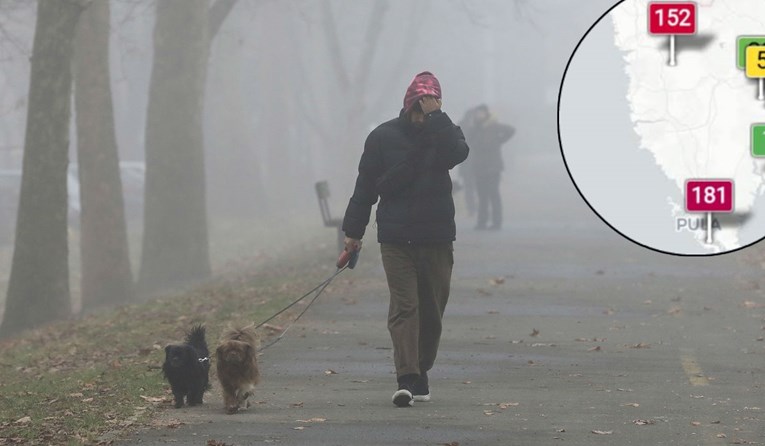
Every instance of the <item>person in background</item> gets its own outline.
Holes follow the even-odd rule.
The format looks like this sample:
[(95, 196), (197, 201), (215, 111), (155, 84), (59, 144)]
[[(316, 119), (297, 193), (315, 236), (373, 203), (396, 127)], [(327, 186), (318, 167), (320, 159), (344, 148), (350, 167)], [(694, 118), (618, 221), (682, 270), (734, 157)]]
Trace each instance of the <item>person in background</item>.
[(478, 106), (469, 113), (471, 119), (464, 129), (473, 150), (469, 167), (470, 173), (474, 179), (478, 200), (477, 223), (475, 230), (499, 230), (502, 226), (503, 214), (500, 188), (501, 176), (504, 169), (504, 164), (501, 147), (514, 136), (516, 130), (512, 126), (499, 123), (492, 115), (487, 105), (482, 104)]
[[(459, 165), (458, 174), (461, 179), (465, 198), (466, 209), (469, 217), (474, 217), (476, 213), (476, 199), (475, 177), (473, 173), (472, 164), (470, 158)], [(472, 140), (470, 132), (473, 130), (473, 115), (475, 108), (468, 110), (458, 124), (462, 129), (468, 142)]]
[(434, 366), (442, 330), (442, 318), (449, 296), (453, 262), (453, 244), (456, 235), (455, 212), (449, 171), (467, 158), (469, 150), (462, 132), (441, 109), (441, 85), (431, 72), (423, 72), (416, 76), (407, 90), (399, 117), (382, 124), (369, 134), (360, 161), (355, 189), (345, 213), (342, 229), (345, 233), (345, 250), (349, 252), (359, 250), (370, 217), (371, 207), (379, 200), (377, 211), (377, 234), (390, 294), (388, 326), (393, 345), (398, 389), (393, 395), (393, 403), (399, 407), (409, 407), (416, 401), (430, 401), (431, 396), (427, 373)]

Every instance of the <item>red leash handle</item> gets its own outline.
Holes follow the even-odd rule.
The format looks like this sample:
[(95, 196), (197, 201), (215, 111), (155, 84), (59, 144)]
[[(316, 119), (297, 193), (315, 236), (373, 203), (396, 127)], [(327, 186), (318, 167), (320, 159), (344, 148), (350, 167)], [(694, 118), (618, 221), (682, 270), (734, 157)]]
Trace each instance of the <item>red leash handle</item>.
[(349, 269), (353, 269), (357, 263), (360, 249), (351, 251), (343, 250), (340, 255), (336, 263), (336, 268), (341, 269), (347, 265)]

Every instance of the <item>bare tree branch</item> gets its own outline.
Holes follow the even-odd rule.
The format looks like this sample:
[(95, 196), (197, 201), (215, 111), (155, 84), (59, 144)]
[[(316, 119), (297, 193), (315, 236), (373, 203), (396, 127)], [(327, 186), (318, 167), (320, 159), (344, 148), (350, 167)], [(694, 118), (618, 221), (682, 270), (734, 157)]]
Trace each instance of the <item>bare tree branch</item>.
[[(298, 108), (303, 118), (322, 140), (326, 144), (330, 144), (331, 140), (330, 134), (327, 129), (330, 128), (322, 124), (318, 119), (320, 115), (313, 112), (318, 109), (318, 102), (313, 88), (304, 88), (302, 94), (298, 95)], [(299, 76), (298, 80), (301, 85), (309, 85), (310, 83), (306, 76), (307, 70), (306, 71), (302, 51), (296, 52), (296, 62), (297, 60), (296, 72)], [(290, 34), (290, 38), (297, 42), (298, 38), (294, 34)]]
[(472, 0), (454, 0), (453, 3), (460, 10), (465, 14), (468, 19), (474, 26), (482, 28), (488, 28), (489, 26), (487, 18), (487, 14), (480, 12)]
[[(464, 13), (472, 25), (481, 28), (489, 28), (491, 19), (497, 12), (490, 9), (503, 10), (507, 3), (506, 0), (498, 1), (476, 0), (451, 0), (451, 3), (459, 10)], [(539, 7), (539, 0), (512, 0), (514, 12), (514, 18), (518, 21), (527, 23), (533, 26), (534, 28), (539, 29), (537, 24), (535, 18), (542, 11)]]
[(111, 0), (126, 5), (130, 8), (124, 13), (123, 17), (117, 20), (118, 25), (124, 25), (135, 19), (137, 17), (145, 17), (153, 14), (156, 9), (156, 6), (153, 0)]
[(234, 7), (237, 3), (237, 0), (216, 0), (209, 10), (209, 38), (211, 42), (218, 33), (224, 22)]
[[(29, 41), (16, 35), (11, 29), (13, 24), (25, 23), (29, 22), (34, 23), (34, 16), (30, 11), (37, 6), (33, 3), (22, 0), (1, 0), (0, 5), (0, 37), (0, 50), (9, 47), (13, 48), (8, 53), (17, 53), (27, 57), (31, 57), (31, 38)], [(22, 14), (26, 12), (32, 14), (31, 19), (29, 20), (20, 19), (13, 14)], [(14, 59), (10, 54), (0, 54), (0, 60), (5, 61)], [(6, 26), (2, 21), (6, 21), (9, 25)]]
[(369, 24), (365, 38), (365, 45), (362, 51), (361, 57), (356, 75), (355, 84), (359, 90), (363, 92), (368, 82), (372, 64), (379, 45), (379, 39), (382, 32), (386, 14), (389, 9), (389, 4), (388, 0), (376, 0), (369, 16)]
[(332, 138), (330, 134), (324, 126), (316, 120), (314, 116), (307, 107), (300, 106), (302, 107), (298, 107), (302, 116), (306, 123), (317, 133), (324, 143), (328, 145), (332, 143)]
[[(373, 103), (372, 109), (379, 109), (389, 96), (398, 81), (408, 62), (412, 59), (416, 46), (414, 45), (405, 45), (398, 53), (398, 57), (386, 80), (384, 82), (377, 99)], [(415, 2), (413, 6), (415, 10), (408, 14), (408, 21), (405, 27), (405, 34), (413, 41), (418, 41), (421, 31), (419, 24), (420, 18), (426, 16), (431, 4), (430, 0)]]
[(336, 75), (338, 82), (342, 88), (347, 88), (350, 83), (348, 73), (344, 62), (343, 57), (331, 4), (328, 0), (324, 0), (322, 4), (322, 9), (323, 27), (328, 47), (332, 61), (331, 65)]

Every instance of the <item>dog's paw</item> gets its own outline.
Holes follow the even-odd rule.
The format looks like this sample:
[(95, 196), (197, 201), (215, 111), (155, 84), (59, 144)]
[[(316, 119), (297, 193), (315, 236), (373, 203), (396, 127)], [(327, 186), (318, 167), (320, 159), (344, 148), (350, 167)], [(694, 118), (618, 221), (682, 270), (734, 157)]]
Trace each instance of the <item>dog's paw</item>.
[(239, 410), (239, 405), (235, 405), (231, 406), (227, 406), (226, 409), (226, 413), (230, 415), (230, 414), (234, 414), (238, 412)]

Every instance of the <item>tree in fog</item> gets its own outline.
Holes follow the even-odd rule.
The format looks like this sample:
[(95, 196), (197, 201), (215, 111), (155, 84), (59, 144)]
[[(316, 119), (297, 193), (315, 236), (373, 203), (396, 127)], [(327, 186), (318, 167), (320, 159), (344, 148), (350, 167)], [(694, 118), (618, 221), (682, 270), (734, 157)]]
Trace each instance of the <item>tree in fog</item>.
[(75, 38), (74, 80), (78, 151), (78, 170), (80, 182), (81, 206), (81, 256), (82, 268), (81, 287), (83, 308), (88, 309), (98, 306), (130, 301), (133, 294), (123, 196), (116, 139), (110, 78), (109, 59), (110, 9), (109, 0), (100, 0), (92, 3), (81, 16)]
[(3, 323), (0, 327), (0, 335), (10, 335), (30, 326), (34, 326), (69, 315), (71, 311), (68, 262), (67, 231), (67, 172), (72, 79), (71, 70), (73, 43), (77, 21), (83, 9), (90, 2), (83, 0), (39, 0), (31, 63), (31, 72), (21, 188), (16, 230), (16, 238)]
[[(327, 169), (337, 183), (348, 176), (342, 173), (354, 170), (357, 162), (355, 153), (364, 140), (370, 123), (379, 121), (381, 104), (390, 103), (392, 90), (398, 92), (403, 79), (410, 80), (413, 73), (404, 73), (417, 48), (416, 42), (419, 37), (423, 19), (431, 7), (431, 0), (406, 3), (407, 18), (397, 24), (391, 16), (392, 8), (402, 4), (388, 0), (377, 0), (365, 2), (369, 6), (359, 19), (364, 25), (364, 34), (358, 38), (358, 45), (348, 43), (347, 23), (338, 23), (346, 14), (345, 10), (337, 7), (338, 2), (323, 0), (319, 2), (305, 2), (303, 9), (316, 12), (316, 19), (322, 34), (316, 37), (328, 57), (319, 68), (312, 67), (311, 54), (299, 51), (297, 62), (301, 85), (305, 85), (298, 100), (302, 120), (307, 123), (321, 142), (321, 150), (316, 158), (324, 158), (328, 149), (334, 151), (333, 155), (339, 160)], [(407, 36), (407, 41), (402, 45), (390, 42), (385, 35), (394, 25), (397, 33)], [(321, 93), (332, 96), (328, 103), (321, 97)], [(347, 48), (357, 48), (356, 55)], [(323, 76), (318, 74), (322, 70), (328, 70)], [(342, 132), (333, 131), (340, 125)], [(315, 79), (320, 81), (325, 85), (318, 85)]]
[(157, 2), (157, 14), (154, 35), (154, 57), (149, 92), (146, 132), (146, 175), (143, 246), (139, 285), (144, 292), (151, 292), (179, 284), (202, 280), (210, 275), (203, 137), (203, 120), (204, 98), (210, 42), (235, 4), (237, 0), (218, 0), (208, 9), (208, 0), (163, 0)]

